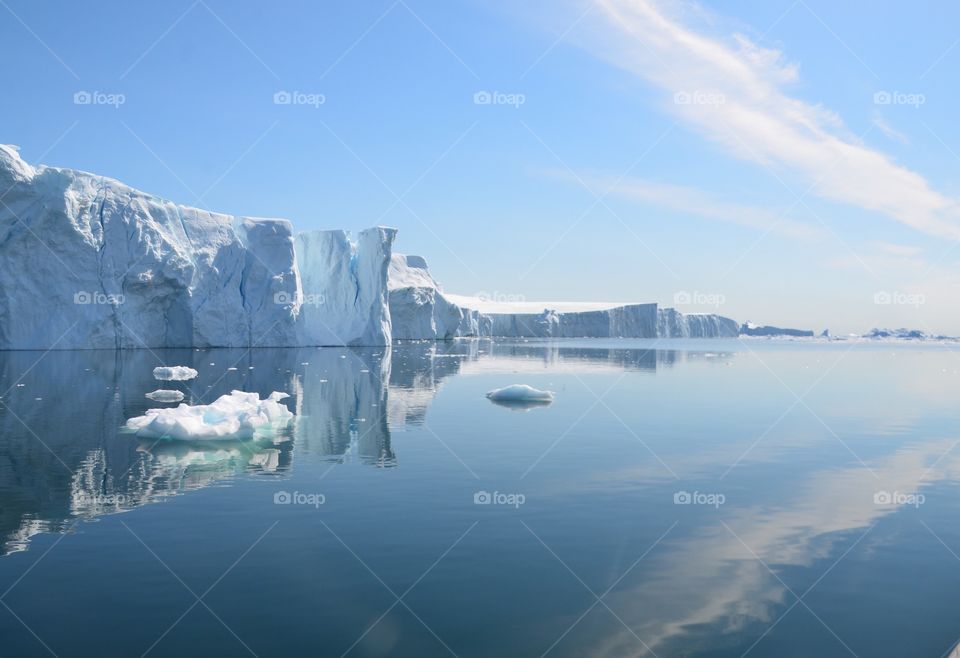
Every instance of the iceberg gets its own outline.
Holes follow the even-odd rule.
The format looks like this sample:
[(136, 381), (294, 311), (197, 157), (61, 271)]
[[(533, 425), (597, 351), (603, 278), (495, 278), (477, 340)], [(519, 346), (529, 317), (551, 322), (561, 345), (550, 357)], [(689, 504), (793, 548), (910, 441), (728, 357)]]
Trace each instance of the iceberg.
[(740, 335), (758, 337), (756, 336), (771, 337), (781, 336), (794, 337), (813, 337), (815, 333), (811, 330), (803, 330), (797, 329), (776, 327), (767, 325), (761, 326), (746, 321), (739, 329)]
[(180, 205), (131, 188), (116, 180), (76, 170), (27, 164), (14, 146), (0, 145), (0, 189), (5, 191), (0, 213), (0, 349), (59, 349), (353, 345), (386, 345), (391, 339), (385, 278), (395, 230), (379, 227), (362, 232), (354, 243), (344, 231), (312, 231), (295, 236), (291, 223), (283, 219), (237, 217)]
[(169, 403), (182, 401), (185, 397), (183, 392), (176, 390), (159, 389), (146, 394), (145, 397), (154, 401)]
[(540, 390), (525, 384), (514, 384), (502, 388), (491, 390), (486, 395), (487, 398), (494, 401), (509, 402), (552, 402), (554, 398), (554, 393), (550, 391)]
[(389, 306), (393, 339), (448, 339), (460, 336), (475, 336), (484, 335), (484, 329), (489, 330), (488, 326), (480, 327), (479, 313), (459, 306), (444, 295), (440, 286), (429, 272), (426, 260), (420, 256), (393, 254), (390, 262), (388, 274)]
[(262, 401), (257, 393), (234, 390), (208, 405), (195, 405), (181, 404), (175, 408), (151, 409), (144, 415), (129, 419), (125, 427), (139, 438), (193, 441), (249, 439), (255, 436), (265, 436), (286, 426), (295, 416), (279, 401), (289, 396), (285, 393), (274, 392)]
[(705, 338), (734, 337), (738, 335), (739, 326), (735, 320), (714, 314), (684, 314), (672, 308), (658, 309), (658, 326), (657, 335), (661, 338)]
[(132, 188), (116, 180), (81, 171), (26, 163), (15, 146), (0, 145), (0, 190), (6, 190), (0, 210), (0, 350), (161, 348), (363, 346), (389, 345), (393, 340), (444, 340), (462, 337), (546, 338), (698, 338), (735, 337), (739, 333), (736, 321), (714, 314), (685, 314), (650, 303), (511, 302), (503, 303), (446, 293), (432, 276), (423, 257), (391, 253), (397, 230), (385, 227), (366, 229), (353, 238), (340, 229), (295, 233), (289, 220), (226, 215), (178, 204)]
[(193, 379), (199, 375), (198, 371), (192, 368), (184, 366), (162, 366), (154, 368), (153, 373), (154, 378), (158, 380), (169, 381), (183, 381)]
[(698, 338), (737, 337), (739, 326), (735, 320), (714, 314), (684, 314), (672, 309), (659, 309), (656, 303), (635, 304), (556, 302), (492, 302), (479, 298), (446, 293), (429, 271), (426, 260), (421, 256), (393, 254), (388, 272), (389, 308), (394, 339), (449, 339), (459, 337), (532, 338)]

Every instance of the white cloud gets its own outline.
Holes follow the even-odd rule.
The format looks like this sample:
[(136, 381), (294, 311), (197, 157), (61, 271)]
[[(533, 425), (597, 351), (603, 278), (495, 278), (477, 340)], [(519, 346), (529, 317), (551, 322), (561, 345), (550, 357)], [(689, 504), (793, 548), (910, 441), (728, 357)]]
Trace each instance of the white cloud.
[(738, 157), (760, 163), (777, 173), (789, 173), (790, 186), (798, 195), (810, 188), (810, 194), (883, 214), (917, 230), (941, 237), (960, 240), (960, 210), (957, 200), (935, 191), (922, 175), (897, 164), (886, 154), (868, 147), (845, 129), (840, 117), (822, 107), (791, 96), (784, 88), (799, 77), (797, 66), (785, 63), (780, 51), (764, 48), (737, 34), (723, 40), (696, 32), (652, 0), (598, 0), (605, 20), (589, 47), (623, 68), (637, 74), (663, 90), (674, 115)]

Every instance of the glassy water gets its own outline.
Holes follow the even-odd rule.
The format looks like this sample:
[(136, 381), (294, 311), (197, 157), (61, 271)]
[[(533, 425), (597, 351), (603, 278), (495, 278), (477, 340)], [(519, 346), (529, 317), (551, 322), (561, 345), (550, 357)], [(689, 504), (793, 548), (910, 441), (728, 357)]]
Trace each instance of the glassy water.
[[(343, 349), (0, 353), (0, 654), (7, 656), (250, 655), (385, 656), (943, 656), (960, 637), (960, 356), (942, 346), (592, 340), (554, 343), (427, 342), (377, 350)], [(128, 418), (161, 405), (143, 397), (159, 386), (150, 373), (160, 363), (195, 366), (199, 379), (170, 385), (185, 392), (187, 403), (206, 403), (231, 390), (286, 391), (297, 420), (286, 433), (268, 440), (206, 444), (140, 441), (118, 430)], [(516, 382), (556, 391), (553, 405), (527, 409), (492, 405), (483, 393)]]

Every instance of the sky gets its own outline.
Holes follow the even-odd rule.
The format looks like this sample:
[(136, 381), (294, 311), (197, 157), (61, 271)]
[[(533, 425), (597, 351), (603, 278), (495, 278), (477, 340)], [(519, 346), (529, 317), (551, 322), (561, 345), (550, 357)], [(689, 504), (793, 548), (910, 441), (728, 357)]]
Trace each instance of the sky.
[(960, 4), (947, 2), (733, 1), (705, 4), (669, 0), (408, 0), (232, 2), (224, 0), (173, 0), (157, 3), (0, 0), (4, 95), (0, 102), (0, 143), (18, 144), (26, 161), (96, 172), (173, 201), (237, 215), (289, 218), (298, 230), (340, 228), (356, 231), (379, 223), (399, 228), (396, 251), (423, 255), (447, 291), (498, 300), (655, 302), (687, 312), (716, 312), (744, 321), (846, 333), (897, 325), (960, 336), (960, 131), (957, 126)]

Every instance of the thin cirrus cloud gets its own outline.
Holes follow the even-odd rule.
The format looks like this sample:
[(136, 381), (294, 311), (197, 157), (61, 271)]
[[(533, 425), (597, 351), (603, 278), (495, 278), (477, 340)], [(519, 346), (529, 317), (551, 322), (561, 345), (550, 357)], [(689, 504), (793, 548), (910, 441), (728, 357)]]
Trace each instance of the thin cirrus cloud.
[(798, 195), (808, 192), (821, 198), (881, 213), (919, 231), (943, 238), (960, 239), (960, 211), (957, 200), (935, 191), (923, 176), (895, 163), (888, 155), (864, 145), (846, 130), (837, 114), (789, 95), (784, 87), (797, 79), (797, 67), (784, 63), (780, 51), (760, 47), (739, 34), (727, 40), (701, 34), (666, 12), (663, 5), (653, 0), (597, 0), (602, 20), (592, 22), (597, 32), (587, 37), (586, 48), (639, 76), (668, 93), (670, 112), (733, 155), (788, 174), (803, 184), (793, 192)]
[(561, 170), (543, 170), (544, 176), (580, 184), (596, 195), (616, 197), (639, 204), (653, 206), (697, 218), (727, 223), (764, 232), (776, 233), (788, 238), (809, 239), (826, 237), (827, 233), (820, 225), (790, 219), (787, 215), (792, 208), (788, 208), (781, 211), (722, 200), (698, 188), (673, 184), (637, 177), (624, 176), (620, 177), (598, 174), (575, 175)]

